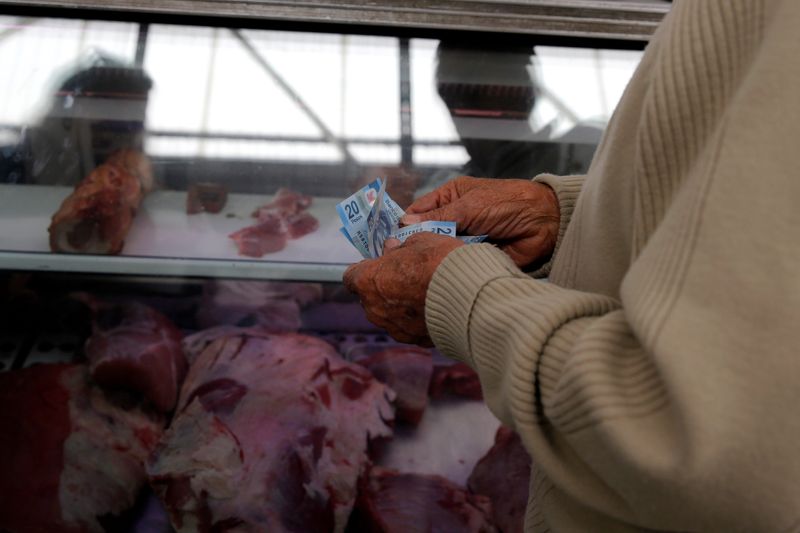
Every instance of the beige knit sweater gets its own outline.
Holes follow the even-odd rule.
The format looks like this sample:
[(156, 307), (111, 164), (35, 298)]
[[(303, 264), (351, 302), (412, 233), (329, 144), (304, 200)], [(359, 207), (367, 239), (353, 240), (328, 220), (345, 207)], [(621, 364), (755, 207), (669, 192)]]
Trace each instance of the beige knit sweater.
[(442, 352), (471, 364), (479, 373), (489, 408), (505, 423), (517, 429), (535, 461), (526, 531), (584, 532), (637, 531), (643, 529), (753, 533), (800, 531), (800, 8), (800, 0), (678, 0), (649, 46), (614, 116), (587, 177), (537, 176), (555, 189), (560, 200), (562, 229), (548, 284), (524, 274), (499, 250), (487, 244), (458, 248), (438, 268), (428, 291), (426, 317), (431, 336)]

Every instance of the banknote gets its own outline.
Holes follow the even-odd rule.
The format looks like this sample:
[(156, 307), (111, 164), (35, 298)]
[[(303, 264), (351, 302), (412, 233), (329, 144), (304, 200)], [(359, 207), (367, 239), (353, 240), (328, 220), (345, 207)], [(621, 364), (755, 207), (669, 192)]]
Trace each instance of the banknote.
[(455, 236), (456, 232), (456, 223), (448, 221), (424, 221), (424, 222), (396, 229), (390, 236), (403, 242), (412, 235), (423, 232), (428, 232), (450, 236)]
[(378, 178), (337, 205), (337, 212), (343, 224), (340, 231), (365, 259), (380, 257), (383, 253), (385, 241), (389, 238), (396, 238), (403, 242), (412, 235), (424, 231), (456, 237), (468, 244), (483, 242), (488, 236), (456, 236), (456, 223), (451, 221), (428, 221), (400, 228), (400, 220), (405, 213), (390, 197), (386, 190), (386, 180)]
[(337, 205), (337, 212), (343, 224), (342, 233), (346, 235), (350, 241), (365, 258), (371, 257), (369, 250), (369, 230), (367, 218), (377, 199), (381, 185), (381, 179), (376, 179)]
[(395, 211), (386, 200), (388, 196), (386, 193), (386, 181), (382, 180), (377, 198), (368, 216), (369, 240), (369, 251), (372, 258), (380, 257), (383, 253), (384, 243), (391, 235), (393, 231), (399, 227), (400, 219), (404, 213), (399, 207)]

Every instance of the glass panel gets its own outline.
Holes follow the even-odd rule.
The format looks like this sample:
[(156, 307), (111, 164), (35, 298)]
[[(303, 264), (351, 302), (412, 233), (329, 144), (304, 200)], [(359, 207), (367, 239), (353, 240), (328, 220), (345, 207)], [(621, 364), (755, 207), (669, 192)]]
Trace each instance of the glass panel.
[[(340, 233), (335, 204), (376, 177), (388, 177), (390, 195), (402, 206), (458, 174), (528, 178), (541, 172), (576, 173), (586, 170), (601, 132), (639, 59), (640, 52), (593, 49), (513, 46), (371, 36), (159, 25), (91, 21), (0, 17), (0, 155), (0, 267), (119, 273), (255, 277), (337, 280), (345, 266), (360, 257)], [(309, 234), (287, 239), (285, 218), (280, 222), (274, 242), (255, 236), (258, 251), (248, 250), (230, 236), (257, 223), (252, 215), (282, 188), (311, 197)], [(108, 170), (128, 166), (120, 177)], [(152, 181), (144, 169), (152, 165)]]
[[(466, 516), (477, 529), (494, 530), (485, 502), (465, 490), (473, 468), (494, 442), (498, 422), (481, 401), (476, 374), (436, 353), (400, 345), (367, 321), (360, 303), (338, 283), (345, 267), (361, 257), (340, 234), (336, 203), (376, 177), (388, 177), (390, 193), (402, 205), (462, 172), (495, 177), (530, 177), (539, 172), (578, 172), (585, 169), (604, 125), (639, 58), (639, 53), (569, 48), (475, 46), (439, 40), (45, 19), (0, 18), (0, 266), (0, 429), (14, 453), (0, 447), (0, 470), (25, 473), (26, 484), (5, 492), (22, 496), (24, 514), (0, 518), (0, 530), (92, 529), (115, 531), (171, 531), (165, 505), (182, 528), (239, 529), (353, 531), (377, 529), (373, 500), (382, 496), (356, 477), (372, 464), (410, 474), (406, 477), (375, 468), (370, 481), (387, 484), (386, 498), (424, 493), (417, 503), (448, 502), (432, 512), (459, 523)], [(61, 509), (62, 517), (29, 513), (33, 500), (44, 509)], [(405, 396), (393, 402), (378, 379)], [(230, 237), (255, 226), (251, 240)], [(64, 464), (39, 464), (41, 457), (61, 458)], [(252, 216), (269, 204), (263, 221)], [(49, 488), (29, 497), (40, 482)], [(524, 470), (516, 484), (527, 488)], [(182, 368), (195, 363), (185, 381)]]

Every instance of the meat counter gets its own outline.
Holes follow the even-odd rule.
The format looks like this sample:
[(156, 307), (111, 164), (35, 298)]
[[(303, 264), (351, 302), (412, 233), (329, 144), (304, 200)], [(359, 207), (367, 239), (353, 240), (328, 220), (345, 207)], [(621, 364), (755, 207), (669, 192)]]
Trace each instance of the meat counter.
[(284, 29), (251, 21), (205, 20), (49, 11), (46, 17), (10, 7), (0, 22), (0, 348), (0, 531), (518, 531), (527, 497), (528, 459), (517, 437), (499, 424), (483, 403), (475, 373), (435, 352), (396, 343), (366, 320), (357, 301), (339, 284), (343, 270), (361, 257), (340, 234), (335, 205), (358, 188), (380, 176), (401, 208), (458, 174), (524, 179), (540, 172), (577, 173), (586, 170), (610, 114), (639, 59), (641, 43), (593, 42), (592, 47), (522, 35), (394, 30), (389, 27), (339, 26)]

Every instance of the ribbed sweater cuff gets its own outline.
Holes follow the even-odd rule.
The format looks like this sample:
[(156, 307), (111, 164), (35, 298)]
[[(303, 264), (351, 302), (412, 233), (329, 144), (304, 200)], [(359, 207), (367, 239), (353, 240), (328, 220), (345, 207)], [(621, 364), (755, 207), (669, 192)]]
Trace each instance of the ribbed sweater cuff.
[(541, 415), (532, 401), (540, 378), (544, 402), (550, 399), (573, 345), (593, 319), (619, 307), (619, 303), (611, 297), (567, 289), (547, 282), (532, 280), (517, 268), (503, 252), (490, 245), (482, 244), (461, 247), (450, 253), (438, 268), (429, 286), (426, 303), (426, 318), (429, 334), (439, 350), (447, 356), (466, 362), (479, 373), (487, 405), (497, 417), (506, 422), (535, 423)]
[(552, 263), (559, 249), (568, 225), (571, 219), (573, 213), (585, 179), (585, 175), (562, 176), (558, 176), (550, 174), (540, 174), (534, 178), (534, 181), (547, 185), (553, 189), (556, 194), (558, 200), (560, 215), (557, 239), (553, 252), (549, 260), (543, 265), (536, 270), (529, 274), (536, 278), (546, 277), (549, 274)]
[(436, 270), (428, 289), (426, 304), (426, 321), (431, 338), (439, 350), (449, 357), (472, 364), (468, 337), (469, 321), (472, 308), (482, 288), (491, 281), (504, 277), (524, 276), (506, 254), (489, 244), (475, 244), (460, 247), (449, 254)]

